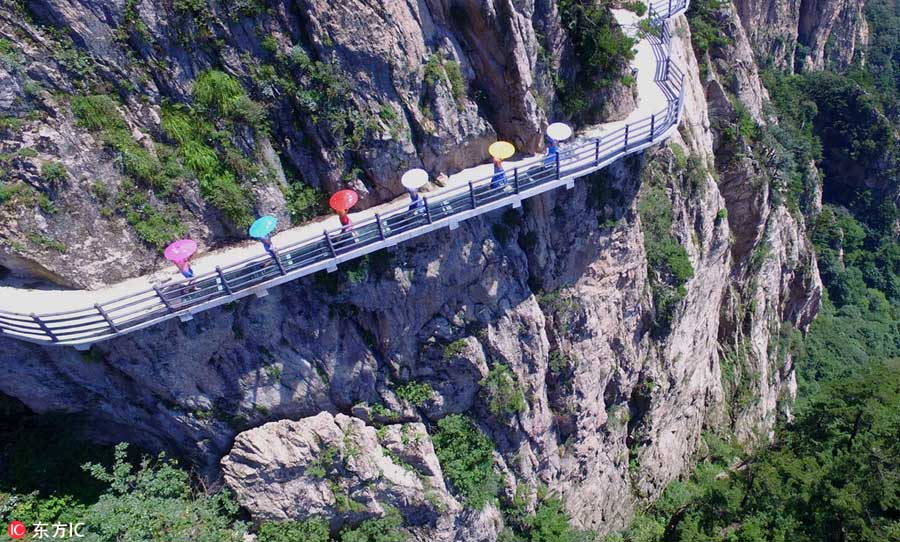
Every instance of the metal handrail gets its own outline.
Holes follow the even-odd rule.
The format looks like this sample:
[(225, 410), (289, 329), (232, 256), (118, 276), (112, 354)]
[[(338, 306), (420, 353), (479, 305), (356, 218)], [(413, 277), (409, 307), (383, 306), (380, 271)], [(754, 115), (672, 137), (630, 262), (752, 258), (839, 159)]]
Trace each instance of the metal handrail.
[(194, 314), (325, 269), (334, 270), (338, 264), (446, 226), (453, 227), (467, 219), (554, 189), (668, 137), (670, 130), (680, 122), (684, 99), (684, 73), (671, 59), (671, 37), (667, 20), (687, 9), (690, 0), (658, 0), (649, 6), (650, 21), (663, 27), (658, 39), (666, 49), (665, 70), (657, 70), (654, 80), (667, 90), (667, 107), (642, 119), (624, 125), (601, 137), (584, 140), (562, 150), (551, 164), (543, 157), (534, 158), (506, 172), (506, 183), (496, 183), (492, 174), (460, 186), (432, 193), (423, 199), (424, 206), (410, 208), (404, 204), (353, 224), (352, 229), (335, 228), (274, 250), (273, 254), (258, 255), (224, 266), (190, 280), (151, 288), (93, 305), (88, 308), (37, 315), (0, 310), (0, 335), (38, 343), (82, 347), (176, 317), (188, 319)]

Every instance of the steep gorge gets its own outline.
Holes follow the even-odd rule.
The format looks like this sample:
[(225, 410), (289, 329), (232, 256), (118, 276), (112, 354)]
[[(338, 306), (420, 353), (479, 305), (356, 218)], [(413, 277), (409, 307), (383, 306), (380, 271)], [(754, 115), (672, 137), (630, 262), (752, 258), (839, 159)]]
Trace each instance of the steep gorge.
[[(223, 455), (225, 479), (255, 519), (302, 519), (312, 510), (326, 511), (334, 527), (381, 515), (385, 503), (398, 508), (417, 539), (496, 540), (503, 524), (495, 504), (474, 512), (444, 485), (431, 441), (437, 420), (464, 412), (492, 439), (501, 480), (500, 503), (512, 501), (521, 486), (534, 496), (542, 486), (561, 496), (576, 526), (604, 533), (625, 526), (635, 509), (689, 469), (705, 432), (736, 433), (745, 443), (766, 440), (779, 416), (789, 416), (796, 383), (786, 337), (807, 329), (818, 308), (821, 287), (803, 213), (818, 204), (815, 184), (793, 202), (766, 131), (777, 122), (768, 112), (753, 51), (778, 50), (772, 39), (744, 29), (767, 27), (748, 13), (777, 14), (791, 51), (775, 54), (790, 66), (796, 39), (814, 49), (807, 70), (825, 62), (828, 37), (808, 37), (811, 7), (745, 3), (693, 6), (727, 38), (700, 50), (685, 17), (677, 21), (675, 55), (689, 76), (685, 122), (669, 144), (620, 163), (574, 187), (527, 201), (521, 211), (505, 210), (371, 256), (333, 275), (314, 276), (183, 324), (169, 323), (97, 346), (87, 355), (0, 339), (7, 376), (0, 389), (37, 412), (77, 412), (98, 440), (126, 440), (183, 454), (216, 478)], [(404, 143), (387, 136), (360, 156), (370, 185), (350, 185), (370, 193), (373, 202), (397, 193), (396, 172), (412, 164), (443, 172), (480, 162), (485, 142), (499, 135), (536, 150), (555, 95), (546, 69), (572, 54), (554, 2), (425, 2), (426, 10), (410, 15), (410, 6), (284, 4), (271, 8), (272, 34), (324, 57), (339, 54), (341, 67), (354, 75), (351, 96), (366, 108), (385, 100), (399, 114)], [(105, 65), (111, 73), (128, 62), (116, 56), (115, 25), (132, 10), (129, 44), (143, 39), (147, 58), (164, 52), (179, 63), (135, 86), (157, 106), (161, 95), (188, 97), (190, 81), (211, 62), (208, 51), (184, 51), (168, 33), (164, 6), (150, 1), (116, 7), (47, 2), (27, 6), (32, 14), (71, 28)], [(50, 92), (38, 94), (51, 120), (27, 121), (4, 145), (35, 141), (40, 159), (56, 156), (71, 170), (77, 153), (90, 174), (67, 179), (77, 187), (62, 197), (85, 198), (88, 182), (121, 183), (118, 172)], [(318, 129), (286, 106), (270, 134), (245, 132), (248, 145), (261, 147), (268, 138), (314, 187), (341, 187), (335, 156), (309, 154)], [(4, 266), (74, 284), (72, 271), (97, 264), (15, 247), (9, 241), (42, 220), (33, 208), (6, 225)], [(470, 89), (455, 97), (452, 82), (422, 89), (425, 42), (457, 60)], [(268, 54), (246, 44), (257, 40), (238, 18), (224, 35), (225, 48), (209, 46), (229, 73), (248, 74), (234, 40), (258, 57)], [(88, 240), (99, 205), (86, 199), (49, 218), (49, 225)], [(114, 244), (126, 275), (154, 267), (152, 251), (118, 230)], [(129, 98), (122, 108), (134, 133), (152, 132), (160, 108)], [(325, 450), (328, 442), (350, 469), (329, 482), (307, 474)], [(503, 412), (492, 407), (498, 396), (486, 379), (497, 376), (525, 401)], [(209, 242), (229, 237), (216, 218), (197, 212), (190, 232), (204, 232)], [(408, 382), (428, 383), (435, 393), (416, 407), (397, 391)], [(280, 190), (259, 185), (259, 210), (285, 212)], [(660, 268), (660, 248), (685, 254), (691, 272), (679, 279), (670, 262)], [(631, 93), (615, 88), (607, 93), (614, 117), (633, 106)], [(13, 160), (13, 173), (40, 184), (36, 163), (26, 157)], [(838, 15), (835, 33), (865, 34), (859, 20)], [(428, 484), (391, 467), (397, 456), (432, 478)], [(15, 27), (38, 33), (6, 11), (1, 34)], [(429, 100), (436, 108), (433, 129), (418, 104)], [(853, 2), (835, 2), (828, 13), (855, 13)], [(377, 58), (404, 59), (391, 69), (372, 69)], [(202, 208), (199, 193), (188, 190), (184, 207)], [(23, 88), (22, 71), (8, 70), (0, 75)], [(20, 89), (8, 103), (35, 100)], [(363, 506), (338, 507), (342, 494)], [(30, 80), (47, 67), (40, 63), (27, 72)], [(116, 277), (93, 272), (92, 283)], [(291, 149), (293, 140), (304, 140), (304, 150)]]

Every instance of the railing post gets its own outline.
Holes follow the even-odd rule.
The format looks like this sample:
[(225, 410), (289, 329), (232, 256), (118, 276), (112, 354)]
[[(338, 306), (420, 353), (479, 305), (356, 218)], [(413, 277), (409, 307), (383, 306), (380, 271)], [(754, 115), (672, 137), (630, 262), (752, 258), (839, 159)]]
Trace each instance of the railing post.
[(669, 79), (670, 73), (671, 57), (666, 58), (665, 75), (664, 81), (668, 81)]
[(629, 124), (625, 124), (624, 144), (624, 150), (627, 151), (628, 146), (629, 128), (630, 128)]
[(470, 181), (468, 184), (472, 209), (475, 209), (477, 206), (476, 196), (472, 182)]
[(431, 224), (433, 223), (433, 219), (431, 211), (428, 202), (427, 197), (423, 197), (424, 207), (425, 205), (426, 216), (428, 223)]
[(94, 307), (97, 311), (103, 318), (106, 322), (108, 326), (112, 329), (114, 333), (119, 333), (120, 331), (106, 311), (98, 304), (94, 304)]
[(326, 229), (323, 233), (324, 236), (328, 247), (333, 257), (337, 257), (336, 251), (332, 241), (331, 240), (327, 230)]
[(520, 191), (519, 178), (519, 174), (518, 167), (517, 167), (515, 168), (514, 169), (514, 177), (513, 181), (514, 185), (514, 192), (519, 195)]
[(272, 250), (267, 251), (275, 262), (279, 269), (280, 275), (286, 275), (286, 271), (282, 262), (281, 261), (280, 255), (273, 246)]
[(161, 290), (155, 285), (153, 288), (156, 294), (162, 303), (166, 308), (168, 312), (172, 313), (176, 311), (174, 309), (169, 302), (162, 294)]
[(385, 234), (381, 218), (378, 212), (377, 214), (376, 212), (375, 216), (378, 229), (381, 240), (385, 240), (386, 238), (386, 234)]
[(650, 133), (650, 139), (651, 143), (654, 139), (655, 125), (655, 114), (651, 114)]
[(669, 0), (668, 5), (668, 16), (671, 16), (672, 12), (672, 0)]
[(599, 158), (600, 139), (596, 137), (595, 142), (595, 164), (598, 165), (600, 161)]
[(232, 295), (233, 293), (220, 267), (216, 266), (215, 270), (227, 294)]
[(555, 159), (556, 179), (559, 180), (560, 178), (560, 153), (558, 150), (555, 154)]
[(58, 338), (56, 336), (49, 328), (35, 313), (31, 313), (30, 316), (41, 329), (51, 340), (53, 342), (58, 342)]

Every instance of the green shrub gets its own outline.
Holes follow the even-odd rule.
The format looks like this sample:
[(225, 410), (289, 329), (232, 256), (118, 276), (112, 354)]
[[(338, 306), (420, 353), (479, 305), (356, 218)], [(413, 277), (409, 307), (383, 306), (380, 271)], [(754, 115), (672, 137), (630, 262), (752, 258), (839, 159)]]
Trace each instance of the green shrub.
[(137, 182), (153, 187), (157, 191), (164, 194), (171, 188), (172, 180), (157, 157), (152, 154), (134, 139), (124, 120), (117, 110), (115, 102), (110, 96), (102, 95), (72, 97), (72, 106), (78, 125), (91, 131), (98, 132), (105, 146), (114, 150), (118, 155), (123, 172)]
[(481, 381), (480, 384), (488, 396), (488, 404), (490, 412), (496, 416), (502, 416), (515, 414), (521, 412), (525, 409), (525, 398), (516, 378), (508, 366), (497, 363)]
[(560, 350), (553, 350), (549, 355), (548, 366), (552, 374), (557, 375), (561, 373), (570, 366), (573, 364), (572, 359), (566, 356)]
[(704, 55), (711, 47), (721, 47), (731, 43), (731, 38), (722, 32), (715, 12), (723, 7), (722, 0), (696, 0), (691, 2), (687, 15), (690, 23), (692, 44), (699, 57)]
[(403, 542), (407, 539), (401, 530), (403, 525), (402, 518), (399, 512), (394, 508), (388, 505), (381, 505), (385, 510), (385, 515), (380, 518), (366, 520), (357, 527), (353, 528), (345, 528), (341, 533), (340, 542)]
[(44, 249), (53, 250), (60, 253), (65, 253), (67, 249), (66, 245), (60, 241), (51, 238), (39, 233), (31, 233), (27, 235), (30, 242), (39, 246)]
[(577, 531), (570, 526), (570, 519), (561, 500), (555, 497), (541, 498), (534, 512), (528, 512), (525, 500), (517, 498), (521, 492), (517, 491), (517, 497), (510, 508), (504, 509), (507, 529), (504, 542), (593, 542), (596, 537), (595, 533), (588, 531)]
[(399, 414), (393, 411), (381, 403), (376, 403), (371, 406), (371, 411), (374, 416), (382, 420), (395, 421), (399, 419)]
[(822, 541), (840, 538), (850, 541), (886, 541), (896, 539), (898, 504), (896, 498), (900, 476), (900, 441), (896, 438), (897, 414), (900, 404), (900, 373), (896, 362), (875, 363), (853, 375), (827, 383), (796, 415), (796, 421), (778, 426), (775, 445), (762, 448), (751, 455), (735, 447), (708, 438), (709, 457), (700, 462), (690, 480), (673, 482), (651, 507), (638, 515), (630, 528), (611, 540), (634, 542), (665, 540), (675, 542), (707, 541), (711, 542), (812, 541)]
[[(228, 221), (235, 226), (242, 229), (250, 225), (253, 221), (252, 202), (249, 194), (240, 184), (234, 171), (227, 166), (223, 156), (231, 147), (229, 143), (222, 144), (215, 129), (208, 120), (183, 108), (163, 107), (162, 127), (167, 136), (179, 144), (178, 153), (187, 168), (198, 178), (203, 199), (221, 211)], [(215, 86), (211, 81), (219, 80), (219, 76), (213, 76), (200, 85), (201, 90), (206, 93), (203, 108), (217, 108), (228, 102), (225, 91), (218, 95), (210, 89)], [(224, 150), (219, 153), (213, 145), (223, 145)], [(222, 83), (224, 87), (231, 88), (231, 83)]]
[(424, 66), (424, 80), (430, 86), (434, 87), (443, 82), (447, 83), (458, 109), (464, 109), (465, 105), (465, 100), (467, 92), (466, 87), (466, 83), (459, 63), (453, 60), (447, 60), (441, 52), (429, 56)]
[(465, 351), (468, 342), (464, 339), (459, 339), (450, 343), (443, 348), (443, 357), (445, 360), (449, 360), (453, 358), (458, 357)]
[(127, 127), (117, 108), (116, 102), (109, 95), (91, 95), (87, 96), (76, 96), (72, 98), (71, 105), (79, 126), (95, 132), (110, 130), (127, 130)]
[(631, 11), (638, 15), (639, 17), (643, 17), (646, 13), (648, 8), (646, 4), (639, 0), (632, 0), (624, 3), (623, 8)]
[(433, 437), (433, 443), (445, 477), (455, 492), (463, 498), (467, 506), (476, 509), (480, 509), (495, 497), (500, 482), (493, 468), (493, 443), (465, 416), (454, 414), (440, 420), (436, 432)]
[(35, 192), (33, 188), (22, 182), (16, 182), (12, 183), (4, 183), (0, 184), (0, 204), (9, 205), (17, 204), (25, 206), (29, 206), (34, 204), (35, 200), (34, 196)]
[[(180, 221), (177, 208), (172, 205), (160, 208), (151, 204), (147, 194), (129, 181), (125, 181), (121, 186), (114, 200), (115, 205), (125, 216), (127, 221), (135, 230), (140, 238), (155, 248), (162, 248), (172, 241), (182, 237), (185, 231)], [(108, 197), (102, 192), (94, 192), (104, 198)]]
[(657, 185), (648, 186), (641, 196), (638, 206), (639, 213), (641, 218), (648, 264), (653, 271), (670, 276), (675, 286), (681, 286), (693, 277), (694, 272), (686, 250), (677, 241), (671, 233), (672, 219), (671, 205), (664, 189)]
[(194, 84), (192, 92), (195, 106), (206, 112), (232, 117), (236, 115), (246, 93), (238, 80), (219, 70), (210, 70), (200, 74)]
[(266, 36), (261, 42), (261, 48), (265, 51), (271, 54), (275, 54), (278, 52), (279, 46), (277, 39), (272, 36)]
[(334, 465), (338, 455), (338, 450), (333, 446), (329, 445), (322, 448), (318, 458), (308, 464), (305, 473), (316, 478), (326, 478)]
[(290, 184), (284, 191), (287, 207), (290, 213), (292, 222), (298, 224), (306, 222), (320, 215), (325, 211), (327, 199), (327, 194), (310, 186), (298, 181)]
[(564, 112), (571, 117), (587, 113), (589, 104), (597, 93), (620, 80), (622, 73), (634, 56), (633, 48), (636, 42), (624, 34), (610, 11), (608, 3), (591, 0), (559, 0), (558, 5), (562, 24), (573, 44), (575, 55), (578, 61), (575, 74), (571, 81), (563, 81), (560, 77), (555, 78), (556, 87)]
[(398, 387), (396, 393), (399, 398), (415, 406), (420, 406), (434, 398), (434, 391), (430, 384), (426, 382), (411, 381)]
[(63, 165), (57, 162), (45, 162), (41, 167), (41, 176), (55, 186), (68, 179), (68, 173)]
[(650, 284), (656, 308), (653, 330), (656, 335), (667, 333), (676, 310), (686, 295), (685, 283), (694, 276), (694, 271), (686, 250), (677, 240), (671, 232), (673, 219), (670, 201), (664, 188), (658, 185), (651, 175), (640, 195), (638, 207), (641, 220)]
[(314, 518), (302, 521), (269, 521), (261, 523), (257, 536), (258, 542), (330, 542), (329, 523), (325, 519)]
[(239, 507), (225, 491), (214, 495), (197, 494), (191, 487), (189, 474), (161, 455), (154, 461), (147, 457), (143, 458), (137, 470), (127, 460), (127, 446), (121, 445), (116, 448), (114, 466), (109, 469), (95, 463), (84, 466), (98, 480), (109, 485), (109, 489), (90, 510), (84, 520), (92, 534), (99, 540), (187, 540), (229, 542), (240, 542), (243, 538), (246, 529), (242, 523), (233, 523)]

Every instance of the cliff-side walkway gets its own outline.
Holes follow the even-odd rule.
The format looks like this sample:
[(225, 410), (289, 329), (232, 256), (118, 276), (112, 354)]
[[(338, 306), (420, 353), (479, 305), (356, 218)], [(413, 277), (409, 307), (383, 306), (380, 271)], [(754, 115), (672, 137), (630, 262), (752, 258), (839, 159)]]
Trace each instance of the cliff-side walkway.
[(196, 314), (250, 295), (265, 296), (268, 289), (323, 270), (332, 271), (345, 262), (442, 228), (456, 229), (463, 220), (509, 206), (519, 207), (523, 200), (563, 186), (573, 188), (575, 180), (667, 139), (680, 123), (684, 100), (684, 73), (671, 59), (670, 20), (686, 11), (690, 0), (656, 0), (649, 8), (650, 31), (640, 31), (640, 17), (629, 11), (613, 10), (626, 32), (643, 34), (632, 66), (637, 69), (638, 108), (624, 120), (595, 126), (582, 131), (570, 144), (562, 145), (556, 159), (548, 163), (544, 155), (506, 162), (507, 178), (506, 186), (492, 186), (492, 164), (473, 167), (452, 175), (443, 189), (425, 194), (423, 207), (411, 210), (405, 198), (353, 214), (353, 231), (343, 231), (335, 216), (284, 231), (272, 238), (277, 250), (271, 255), (263, 251), (258, 243), (246, 243), (203, 255), (191, 263), (197, 277), (190, 281), (176, 280), (161, 281), (162, 272), (136, 278), (100, 290), (61, 291), (0, 287), (0, 335), (46, 345), (68, 345), (87, 350), (91, 344), (177, 318), (187, 322)]

